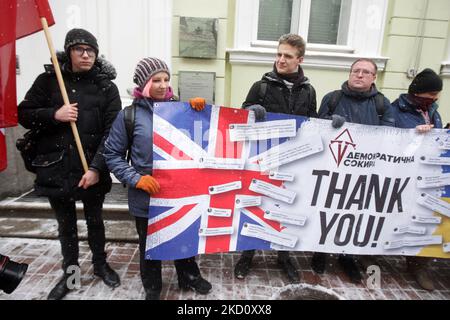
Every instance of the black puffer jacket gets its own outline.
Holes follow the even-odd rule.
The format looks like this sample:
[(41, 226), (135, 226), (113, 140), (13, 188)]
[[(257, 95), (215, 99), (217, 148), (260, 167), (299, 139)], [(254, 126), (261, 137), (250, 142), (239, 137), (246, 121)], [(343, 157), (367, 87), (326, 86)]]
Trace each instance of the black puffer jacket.
[(28, 129), (40, 129), (38, 144), (38, 155), (32, 163), (36, 168), (35, 188), (38, 194), (43, 196), (64, 197), (77, 200), (81, 198), (87, 193), (91, 194), (106, 193), (111, 190), (111, 179), (103, 157), (104, 143), (107, 137), (111, 126), (121, 108), (121, 102), (119, 92), (115, 84), (111, 80), (115, 79), (116, 73), (112, 65), (102, 59), (98, 59), (90, 71), (81, 73), (73, 73), (70, 69), (70, 63), (64, 53), (58, 55), (70, 103), (78, 103), (78, 117), (77, 126), (89, 168), (96, 170), (100, 173), (100, 182), (86, 190), (78, 188), (78, 184), (83, 174), (83, 169), (71, 129), (70, 123), (61, 123), (54, 119), (55, 112), (64, 104), (53, 67), (46, 65), (47, 72), (39, 75), (18, 108), (19, 122), (22, 126)]
[(289, 114), (317, 118), (317, 113), (316, 108), (317, 106), (315, 90), (307, 78), (303, 76), (303, 71), (299, 67), (299, 72), (300, 76), (298, 81), (293, 85), (292, 90), (287, 86), (282, 78), (274, 71), (265, 74), (260, 81), (253, 84), (242, 107), (245, 108), (255, 104), (263, 105), (267, 112)]

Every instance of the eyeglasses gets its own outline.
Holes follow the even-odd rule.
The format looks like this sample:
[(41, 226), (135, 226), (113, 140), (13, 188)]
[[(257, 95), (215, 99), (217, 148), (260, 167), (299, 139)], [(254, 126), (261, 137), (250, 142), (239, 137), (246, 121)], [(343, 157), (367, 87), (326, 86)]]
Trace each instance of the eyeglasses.
[(96, 53), (94, 49), (90, 47), (85, 48), (78, 46), (74, 47), (73, 46), (72, 50), (81, 57), (82, 55), (83, 57), (84, 53), (85, 51), (90, 58), (95, 57)]
[(375, 75), (374, 73), (366, 69), (353, 69), (352, 71), (351, 69), (351, 74), (355, 75), (359, 75), (361, 73), (364, 75), (362, 76)]

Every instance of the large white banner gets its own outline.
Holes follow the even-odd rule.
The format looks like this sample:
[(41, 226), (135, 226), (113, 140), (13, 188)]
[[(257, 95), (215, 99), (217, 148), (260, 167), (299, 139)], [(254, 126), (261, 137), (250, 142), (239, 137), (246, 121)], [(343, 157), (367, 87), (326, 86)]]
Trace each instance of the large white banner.
[(333, 129), (330, 121), (269, 113), (265, 122), (256, 122), (249, 111), (207, 106), (203, 112), (195, 112), (185, 103), (157, 105), (154, 117), (154, 174), (161, 186), (161, 192), (151, 199), (149, 213), (149, 230), (146, 257), (154, 259), (175, 259), (205, 253), (261, 249), (380, 255), (406, 255), (450, 258), (450, 143), (449, 136), (445, 130), (435, 130), (428, 134), (419, 134), (414, 130), (359, 125), (347, 123), (340, 129)]

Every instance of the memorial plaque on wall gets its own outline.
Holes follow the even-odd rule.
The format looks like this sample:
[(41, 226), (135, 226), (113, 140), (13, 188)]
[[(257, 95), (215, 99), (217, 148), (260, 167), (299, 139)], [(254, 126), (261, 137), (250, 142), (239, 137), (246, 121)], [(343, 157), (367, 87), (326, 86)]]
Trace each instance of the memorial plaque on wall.
[(199, 72), (179, 71), (179, 95), (180, 101), (186, 102), (191, 98), (198, 97), (202, 97), (206, 99), (207, 104), (214, 104), (215, 96), (215, 72)]
[(202, 58), (216, 58), (217, 54), (218, 19), (185, 17), (180, 17), (180, 26), (179, 53), (181, 57)]

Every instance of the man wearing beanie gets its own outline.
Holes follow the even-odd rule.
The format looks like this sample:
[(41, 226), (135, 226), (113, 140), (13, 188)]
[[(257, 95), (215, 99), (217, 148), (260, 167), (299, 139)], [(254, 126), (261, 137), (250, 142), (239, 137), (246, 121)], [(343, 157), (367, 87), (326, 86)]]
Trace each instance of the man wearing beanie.
[[(316, 93), (308, 78), (304, 74), (301, 64), (304, 59), (306, 43), (302, 37), (296, 34), (284, 34), (279, 39), (276, 59), (272, 71), (264, 74), (261, 80), (254, 83), (250, 89), (242, 107), (248, 110), (254, 111), (256, 120), (264, 120), (266, 112), (289, 114), (310, 117), (317, 117), (316, 106)], [(286, 275), (290, 282), (295, 283), (299, 282), (300, 280), (295, 262), (290, 256), (288, 251), (278, 251), (278, 264)], [(239, 279), (244, 279), (250, 270), (255, 250), (244, 250), (234, 269), (235, 277)]]
[[(67, 33), (64, 46), (64, 52), (58, 53), (58, 58), (71, 105), (64, 105), (53, 66), (46, 66), (46, 72), (39, 75), (18, 108), (19, 123), (26, 128), (37, 132), (37, 156), (33, 162), (36, 174), (35, 189), (38, 195), (48, 197), (50, 204), (56, 215), (63, 259), (62, 264), (64, 275), (48, 295), (48, 299), (60, 301), (73, 287), (73, 272), (79, 268), (79, 249), (77, 229), (76, 201), (82, 200), (88, 231), (88, 241), (92, 254), (92, 262), (94, 266), (94, 274), (100, 277), (106, 285), (113, 288), (120, 285), (119, 277), (106, 261), (104, 223), (102, 217), (102, 208), (105, 196), (111, 189), (112, 182), (103, 156), (104, 144), (113, 121), (121, 108), (121, 101), (117, 87), (112, 81), (116, 76), (114, 68), (106, 61), (98, 57), (99, 48), (96, 37), (84, 29), (73, 29)], [(70, 122), (76, 122), (89, 170), (85, 173), (82, 166), (71, 128)]]
[[(418, 74), (411, 83), (407, 94), (402, 94), (392, 104), (394, 111), (396, 123), (396, 127), (403, 128), (416, 128), (419, 133), (424, 133), (428, 132), (433, 128), (442, 128), (442, 123), (441, 118), (437, 110), (438, 108), (437, 101), (443, 88), (443, 80), (432, 70), (427, 68)], [(434, 283), (427, 270), (427, 267), (430, 260), (429, 258), (411, 256), (407, 256), (406, 261), (408, 270), (414, 277), (417, 282), (423, 289), (431, 291), (434, 290)]]

